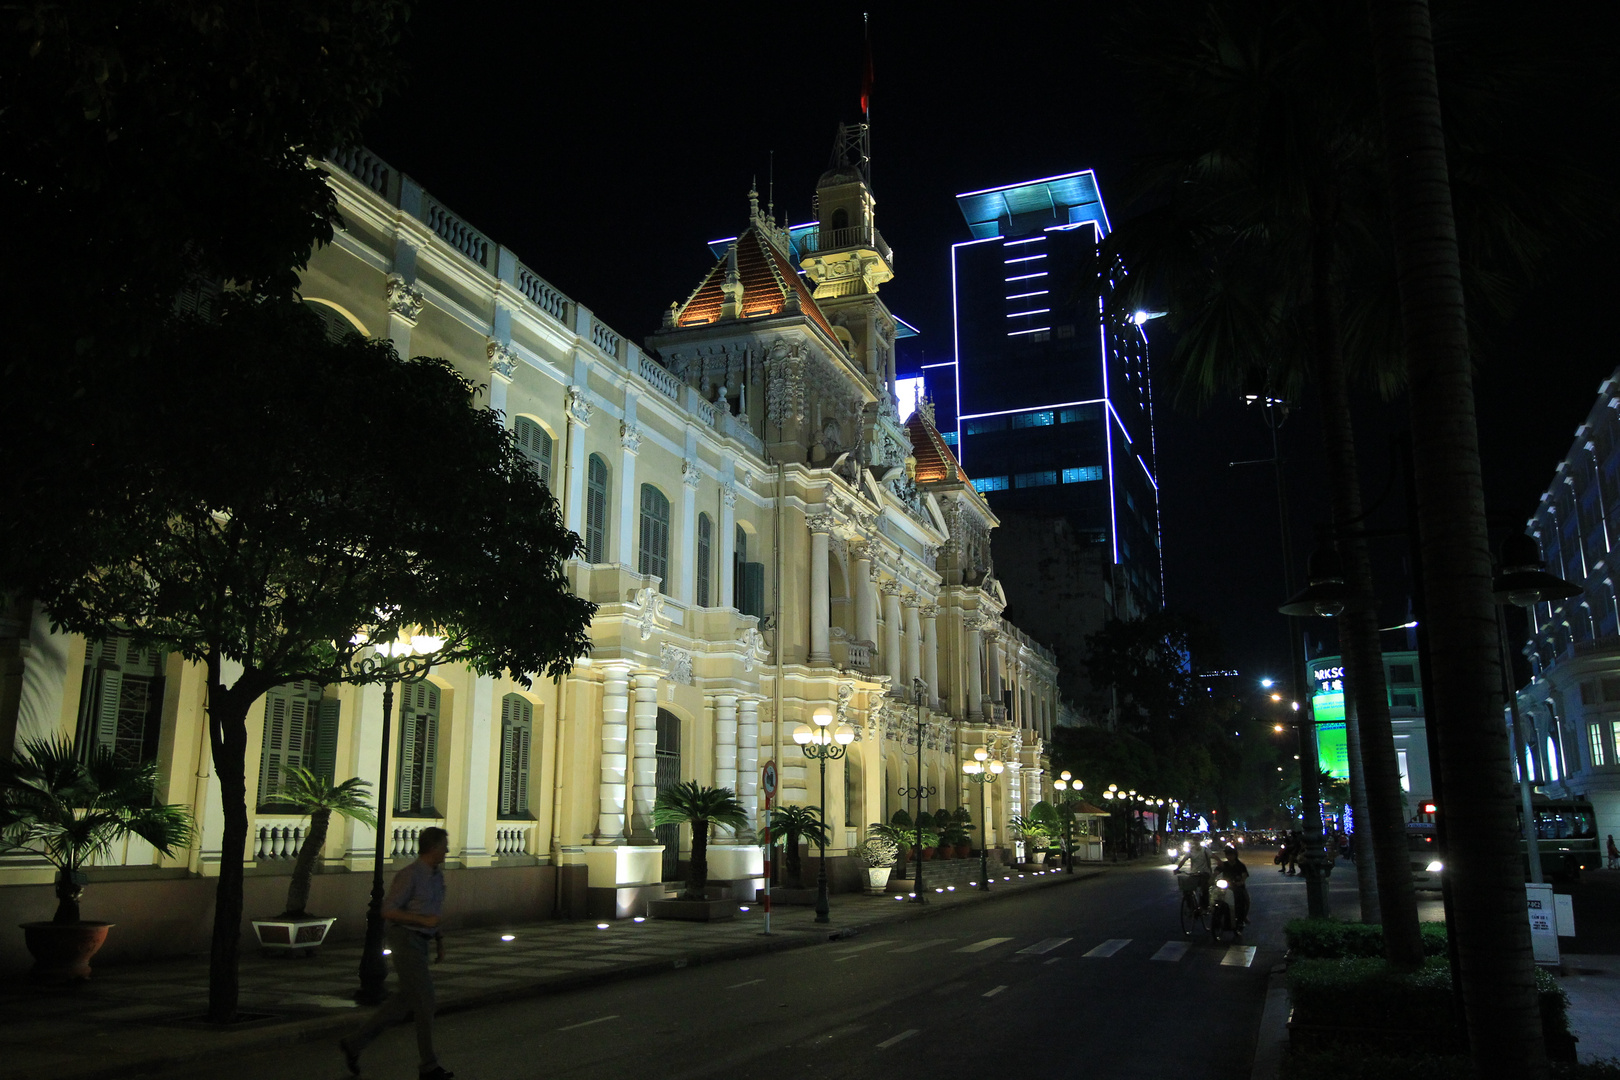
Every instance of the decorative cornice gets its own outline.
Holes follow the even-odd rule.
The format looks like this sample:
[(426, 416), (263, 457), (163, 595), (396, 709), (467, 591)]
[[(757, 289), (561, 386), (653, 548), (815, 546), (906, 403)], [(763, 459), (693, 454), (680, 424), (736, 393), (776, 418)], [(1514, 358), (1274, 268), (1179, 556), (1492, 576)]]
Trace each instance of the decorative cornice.
[(491, 339), (486, 343), (486, 353), (492, 374), (509, 381), (515, 377), (520, 355), (510, 345)]
[(406, 282), (403, 276), (397, 273), (392, 273), (387, 276), (385, 290), (386, 302), (390, 312), (414, 325), (425, 303), (425, 293), (420, 287)]
[(737, 488), (731, 484), (726, 484), (721, 486), (721, 495), (725, 508), (734, 508), (737, 498)]
[(639, 426), (628, 422), (620, 422), (620, 442), (624, 450), (634, 455), (638, 453), (642, 439), (642, 432)]
[(831, 513), (824, 511), (806, 517), (806, 525), (812, 532), (821, 533), (827, 533), (832, 531), (838, 523), (838, 519)]

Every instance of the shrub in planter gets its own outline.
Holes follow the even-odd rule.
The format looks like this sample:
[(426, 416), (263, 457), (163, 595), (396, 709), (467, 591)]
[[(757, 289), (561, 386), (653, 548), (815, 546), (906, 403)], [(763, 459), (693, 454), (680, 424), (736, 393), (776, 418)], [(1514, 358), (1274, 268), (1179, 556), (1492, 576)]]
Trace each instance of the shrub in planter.
[(692, 846), (687, 883), (679, 899), (691, 901), (706, 901), (708, 871), (706, 854), (712, 827), (717, 824), (735, 829), (748, 824), (747, 815), (731, 788), (702, 787), (696, 781), (684, 781), (659, 790), (654, 804), (652, 818), (654, 825), (671, 825), (690, 824), (692, 828)]
[(315, 865), (323, 850), (333, 813), (360, 822), (374, 829), (378, 823), (368, 800), (368, 783), (355, 776), (337, 785), (307, 769), (293, 768), (286, 783), (274, 796), (275, 803), (288, 805), (309, 815), (310, 827), (297, 856), (288, 887), (285, 910), (272, 918), (254, 920), (253, 925), (261, 947), (273, 950), (294, 950), (307, 953), (322, 944), (335, 919), (309, 914), (306, 910)]
[[(1303, 918), (1290, 921), (1285, 928), (1290, 957), (1333, 959), (1382, 957), (1384, 952), (1382, 926), (1317, 918)], [(1424, 923), (1421, 928), (1425, 956), (1440, 956), (1446, 953), (1446, 931), (1443, 923)]]
[[(784, 887), (792, 889), (802, 889), (802, 863), (800, 855), (800, 843), (824, 845), (830, 841), (830, 834), (820, 818), (818, 808), (811, 806), (775, 806), (770, 812), (769, 827), (772, 843), (783, 845), (786, 862), (783, 869)], [(765, 843), (764, 829), (760, 831), (760, 842)]]
[(27, 946), (36, 959), (35, 978), (58, 981), (89, 978), (89, 959), (104, 942), (110, 923), (82, 921), (79, 904), (87, 880), (82, 867), (126, 836), (140, 837), (167, 857), (190, 844), (194, 829), (189, 811), (183, 806), (161, 804), (157, 797), (158, 769), (156, 762), (133, 766), (116, 757), (110, 748), (100, 748), (84, 762), (73, 743), (60, 739), (27, 741), (13, 759), (0, 763), (0, 850), (27, 852), (42, 858), (56, 869), (55, 890), (58, 905), (51, 922), (24, 924)]
[(879, 892), (884, 890), (898, 857), (898, 845), (891, 839), (885, 836), (871, 835), (857, 850), (857, 854), (866, 868), (868, 891)]

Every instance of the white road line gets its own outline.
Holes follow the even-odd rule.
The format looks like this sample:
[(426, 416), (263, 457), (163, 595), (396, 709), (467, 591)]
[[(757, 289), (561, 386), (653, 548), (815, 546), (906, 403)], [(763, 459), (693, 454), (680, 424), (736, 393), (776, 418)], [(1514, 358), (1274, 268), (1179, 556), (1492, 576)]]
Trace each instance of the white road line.
[(891, 950), (889, 954), (912, 953), (921, 951), (954, 941), (954, 937), (945, 939), (932, 939), (916, 943)]
[(892, 939), (890, 940), (875, 940), (857, 944), (839, 946), (838, 951), (845, 953), (856, 953), (865, 950), (893, 943)]
[(1161, 961), (1176, 962), (1182, 960), (1190, 948), (1191, 943), (1187, 941), (1178, 941), (1172, 940), (1165, 943), (1163, 947), (1150, 958), (1155, 961)]
[(893, 1037), (875, 1045), (877, 1049), (886, 1049), (919, 1033), (919, 1029), (908, 1029)]
[(976, 953), (1013, 940), (1011, 937), (992, 937), (952, 951), (959, 953)]
[(754, 979), (729, 986), (724, 989), (736, 989), (761, 983), (762, 983), (766, 980), (760, 979)]
[(1047, 938), (1017, 951), (1021, 954), (1032, 954), (1036, 955), (1048, 953), (1074, 939), (1066, 937), (1063, 938)]
[(1057, 957), (1053, 957), (1044, 961), (1042, 965), (1050, 965), (1059, 962), (1063, 957), (1059, 956)]
[(1106, 958), (1112, 956), (1131, 943), (1131, 939), (1109, 939), (1082, 955), (1089, 958)]
[(1008, 988), (1006, 985), (999, 985), (981, 995), (983, 997), (987, 998), (994, 997)]
[(588, 1021), (555, 1029), (557, 1031), (568, 1031), (605, 1022), (619, 1018), (619, 1014), (613, 1014)]
[(1257, 948), (1256, 946), (1249, 946), (1233, 945), (1228, 949), (1221, 962), (1221, 966), (1249, 967), (1253, 961)]

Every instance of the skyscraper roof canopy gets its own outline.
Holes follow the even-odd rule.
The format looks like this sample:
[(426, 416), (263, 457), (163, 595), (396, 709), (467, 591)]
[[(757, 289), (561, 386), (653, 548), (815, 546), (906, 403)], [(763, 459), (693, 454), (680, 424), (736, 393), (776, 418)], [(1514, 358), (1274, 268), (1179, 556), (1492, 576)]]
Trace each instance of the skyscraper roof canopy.
[(1093, 170), (1082, 171), (960, 194), (956, 200), (975, 239), (985, 239), (999, 236), (1014, 237), (1056, 228), (1095, 223), (1104, 234), (1111, 230)]

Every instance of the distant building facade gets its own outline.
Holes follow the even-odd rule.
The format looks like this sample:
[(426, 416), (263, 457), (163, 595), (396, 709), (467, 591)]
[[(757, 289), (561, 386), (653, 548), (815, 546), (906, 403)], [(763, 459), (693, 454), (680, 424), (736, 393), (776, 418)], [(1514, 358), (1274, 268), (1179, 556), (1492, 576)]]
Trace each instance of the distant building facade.
[(1620, 537), (1620, 373), (1619, 369), (1601, 384), (1596, 400), (1525, 529), (1537, 539), (1548, 571), (1584, 588), (1582, 593), (1567, 600), (1539, 604), (1529, 609), (1529, 636), (1521, 648), (1531, 667), (1531, 681), (1517, 692), (1525, 740), (1516, 744), (1516, 769), (1526, 770), (1537, 789), (1554, 798), (1575, 797), (1590, 799), (1596, 812), (1599, 837), (1620, 832), (1620, 628), (1612, 539)]
[[(1421, 808), (1434, 797), (1418, 656), (1415, 649), (1385, 650), (1382, 654), (1395, 749), (1405, 810), (1408, 820), (1433, 820)], [(1322, 656), (1309, 661), (1320, 768), (1337, 779), (1348, 780), (1349, 774), (1346, 728), (1347, 703), (1343, 659), (1338, 656)]]

